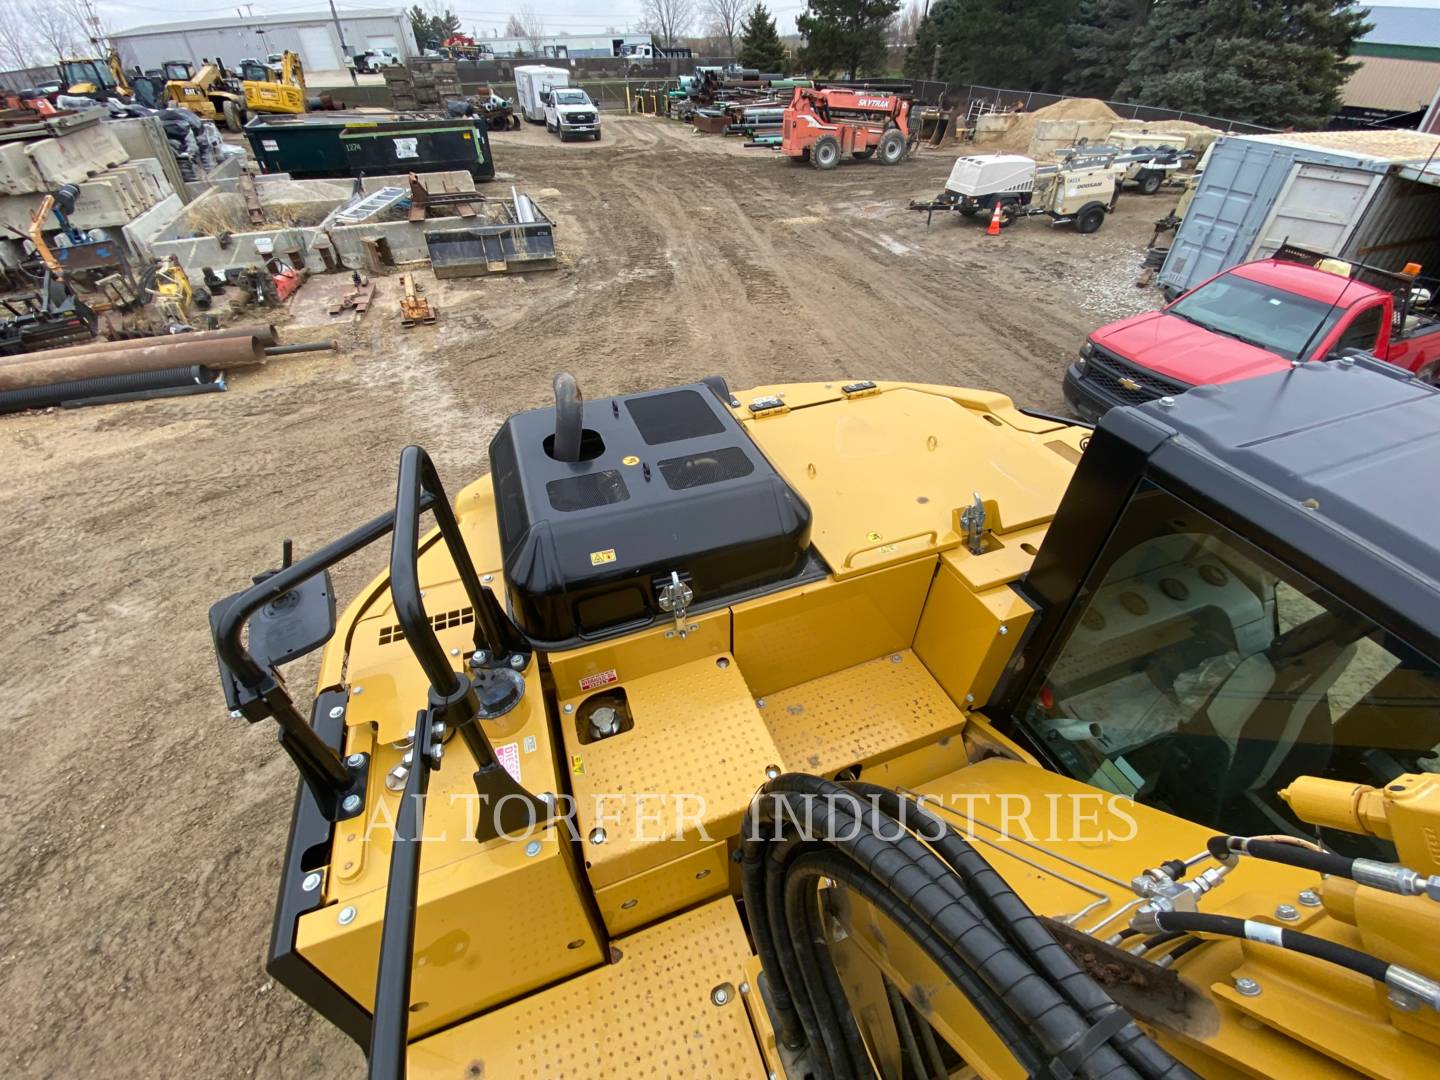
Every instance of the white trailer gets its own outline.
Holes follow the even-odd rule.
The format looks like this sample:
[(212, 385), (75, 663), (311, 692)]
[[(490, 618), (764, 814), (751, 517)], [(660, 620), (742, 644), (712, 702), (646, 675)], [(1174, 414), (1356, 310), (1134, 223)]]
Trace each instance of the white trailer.
[(516, 93), (522, 115), (528, 121), (541, 124), (545, 119), (545, 104), (543, 98), (548, 89), (569, 86), (569, 73), (567, 69), (538, 65), (516, 66), (513, 71), (516, 87)]

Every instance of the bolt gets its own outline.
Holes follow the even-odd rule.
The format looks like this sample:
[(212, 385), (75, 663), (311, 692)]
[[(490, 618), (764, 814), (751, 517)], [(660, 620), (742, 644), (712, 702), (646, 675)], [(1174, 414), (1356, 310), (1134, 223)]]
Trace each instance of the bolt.
[(575, 707), (570, 703), (566, 703), (564, 707), (563, 711), (568, 714), (573, 713)]
[(967, 693), (964, 699), (967, 704), (973, 704), (975, 700), (974, 695)]
[(307, 892), (312, 892), (318, 889), (321, 883), (321, 875), (317, 872), (311, 872), (305, 876), (302, 882), (302, 889)]
[(350, 692), (352, 696), (358, 696), (364, 691), (362, 686), (353, 686)]
[(765, 774), (768, 779), (776, 779), (781, 773), (777, 765), (766, 765)]
[(727, 985), (722, 985), (714, 988), (710, 994), (712, 1003), (718, 1006), (724, 1006), (730, 999), (730, 991)]
[(450, 648), (450, 656), (458, 656), (460, 653), (460, 648)]
[(725, 657), (719, 657), (716, 662), (717, 668), (721, 669), (725, 669), (729, 667), (730, 661)]
[(340, 925), (347, 925), (351, 923), (356, 916), (356, 909), (352, 906), (347, 906), (340, 911), (338, 917), (338, 921)]
[(243, 714), (239, 709), (229, 711), (229, 717), (232, 719), (239, 719), (243, 718)]
[(1294, 921), (1298, 920), (1299, 916), (1298, 910), (1292, 905), (1286, 903), (1282, 903), (1277, 905), (1274, 913), (1276, 918), (1285, 921)]
[(540, 841), (536, 840), (532, 840), (526, 845), (525, 854), (529, 857), (533, 857), (539, 854), (541, 847)]
[(402, 791), (408, 779), (409, 771), (407, 765), (397, 765), (386, 775), (385, 784), (389, 791)]
[(1316, 907), (1322, 905), (1322, 900), (1318, 892), (1313, 889), (1304, 889), (1298, 895), (1298, 901), (1302, 906), (1311, 907)]
[(470, 663), (472, 667), (480, 667), (487, 660), (487, 654), (486, 650), (477, 650), (470, 658)]
[(353, 813), (359, 810), (362, 804), (359, 795), (352, 794), (345, 797), (342, 803), (342, 809), (347, 813)]
[(429, 761), (432, 768), (439, 768), (443, 755), (444, 749), (443, 745), (438, 744), (431, 747), (429, 753)]
[(764, 698), (760, 698), (756, 700), (757, 708), (765, 708), (766, 702)]
[(442, 740), (446, 733), (446, 727), (444, 721), (437, 721), (432, 724), (431, 733), (432, 740)]
[(345, 712), (344, 706), (336, 705), (329, 710), (329, 716), (333, 719), (337, 719), (343, 716)]
[(1354, 365), (1355, 361), (1353, 356), (1342, 356), (1339, 360), (1340, 365), (1348, 367)]
[(1163, 396), (1158, 399), (1158, 403), (1161, 407), (1168, 408), (1175, 406), (1175, 398), (1168, 396)]
[(525, 664), (525, 658), (520, 654), (515, 654), (510, 657), (510, 665), (512, 668), (519, 669), (523, 668)]
[(998, 633), (1002, 636), (1008, 635), (1010, 629), (1005, 625), (1001, 625), (999, 628)]
[(900, 654), (897, 653), (890, 656), (890, 661), (894, 664), (899, 664), (902, 662), (902, 658)]
[(593, 845), (599, 845), (604, 843), (606, 839), (606, 833), (603, 828), (597, 827), (590, 831), (588, 836), (589, 842)]
[(739, 987), (740, 992), (743, 994), (747, 994), (750, 992), (750, 988), (748, 982), (742, 982)]
[(553, 804), (555, 797), (553, 793), (547, 791), (539, 794), (538, 798), (548, 806), (553, 806)]
[(493, 574), (487, 574), (482, 577), (482, 584), (491, 584), (494, 578)]
[(365, 764), (365, 755), (361, 753), (352, 753), (346, 759), (346, 763), (349, 767), (358, 769)]
[(1252, 997), (1260, 996), (1262, 990), (1258, 982), (1248, 977), (1240, 977), (1235, 980), (1235, 988), (1237, 992), (1243, 996)]

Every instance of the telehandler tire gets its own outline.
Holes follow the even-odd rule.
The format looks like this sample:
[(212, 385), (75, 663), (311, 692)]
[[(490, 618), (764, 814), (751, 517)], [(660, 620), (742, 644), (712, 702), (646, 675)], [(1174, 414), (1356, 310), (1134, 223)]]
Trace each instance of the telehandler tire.
[(817, 169), (826, 170), (835, 168), (839, 163), (841, 152), (839, 140), (831, 135), (823, 135), (811, 146), (811, 164)]
[(879, 162), (884, 165), (895, 165), (904, 159), (907, 149), (904, 135), (895, 127), (883, 133), (877, 148)]
[(222, 108), (226, 128), (233, 133), (241, 133), (244, 129), (244, 122), (242, 110), (236, 102), (229, 100), (224, 100)]

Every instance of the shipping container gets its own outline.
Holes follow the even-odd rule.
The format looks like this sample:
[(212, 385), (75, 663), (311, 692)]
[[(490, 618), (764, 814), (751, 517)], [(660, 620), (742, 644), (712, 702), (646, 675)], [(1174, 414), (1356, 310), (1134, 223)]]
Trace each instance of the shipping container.
[(1215, 143), (1157, 280), (1168, 296), (1174, 296), (1234, 265), (1266, 257), (1284, 242), (1392, 270), (1400, 270), (1408, 263), (1420, 263), (1428, 280), (1440, 272), (1440, 137), (1411, 131), (1385, 130), (1224, 137)]
[(513, 71), (517, 94), (524, 119), (533, 122), (544, 122), (545, 117), (542, 96), (549, 88), (569, 86), (569, 73), (566, 69), (536, 65), (516, 66)]

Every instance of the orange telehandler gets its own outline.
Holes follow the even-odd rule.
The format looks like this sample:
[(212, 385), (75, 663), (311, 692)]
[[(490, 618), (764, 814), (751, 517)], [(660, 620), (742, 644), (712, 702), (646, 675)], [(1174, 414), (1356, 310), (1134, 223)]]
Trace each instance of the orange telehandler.
[(797, 161), (808, 161), (818, 169), (833, 169), (846, 153), (862, 161), (876, 155), (882, 164), (895, 165), (906, 158), (918, 136), (918, 128), (912, 130), (909, 120), (912, 100), (904, 95), (845, 87), (795, 87), (792, 100), (783, 115), (781, 152)]

